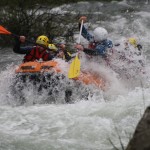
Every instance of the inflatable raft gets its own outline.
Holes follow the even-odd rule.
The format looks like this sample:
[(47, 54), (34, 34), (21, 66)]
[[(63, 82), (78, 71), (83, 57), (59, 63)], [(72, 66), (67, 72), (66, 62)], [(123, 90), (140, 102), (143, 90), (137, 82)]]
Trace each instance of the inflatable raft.
[[(57, 74), (61, 74), (65, 76), (62, 69), (60, 69), (60, 68), (57, 61), (50, 61), (42, 62), (38, 62), (34, 61), (36, 62), (30, 62), (22, 63), (16, 70), (16, 74), (20, 76), (32, 76), (32, 79), (36, 78), (44, 74), (48, 75)], [(79, 81), (83, 83), (83, 84), (90, 85), (94, 85), (99, 88), (102, 89), (106, 88), (105, 87), (105, 81), (98, 75), (93, 73), (87, 72), (83, 72), (81, 71), (79, 76), (73, 79), (69, 79), (72, 80)]]
[[(105, 90), (105, 81), (97, 74), (92, 73), (83, 71), (81, 69), (79, 76), (69, 79), (68, 75), (70, 64), (67, 63), (61, 60), (51, 60), (53, 61), (40, 62), (34, 61), (36, 62), (28, 62), (20, 64), (15, 71), (15, 78), (14, 78), (12, 86), (11, 91), (15, 99), (20, 101), (16, 104), (19, 105), (24, 105), (27, 101), (28, 98), (26, 93), (31, 92), (35, 93), (39, 95), (39, 97), (44, 94), (44, 97), (40, 103), (56, 103), (60, 100), (60, 95), (64, 101), (64, 102), (68, 103), (72, 103), (77, 100), (73, 98), (74, 92), (80, 93), (81, 91), (81, 96), (79, 93), (79, 99), (83, 98), (87, 100), (90, 93), (91, 86), (92, 86), (101, 90)], [(40, 102), (36, 102), (36, 99), (34, 99), (35, 103), (39, 103)], [(90, 87), (87, 86), (91, 85)]]

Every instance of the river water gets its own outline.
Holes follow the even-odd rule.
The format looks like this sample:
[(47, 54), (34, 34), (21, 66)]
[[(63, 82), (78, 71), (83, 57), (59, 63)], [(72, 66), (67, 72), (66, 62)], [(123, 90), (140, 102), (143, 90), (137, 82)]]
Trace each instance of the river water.
[[(74, 7), (79, 11), (84, 10), (84, 14), (88, 14), (92, 9), (90, 23), (86, 25), (91, 27), (91, 24), (105, 26), (108, 30), (110, 34), (110, 39), (117, 43), (123, 40), (127, 37), (133, 36), (138, 38), (143, 47), (143, 54), (146, 57), (145, 68), (144, 68), (146, 76), (136, 79), (122, 81), (121, 79), (114, 75), (105, 66), (103, 70), (99, 69), (100, 74), (104, 74), (111, 83), (110, 88), (104, 92), (101, 91), (97, 92), (97, 89), (92, 89), (95, 93), (88, 101), (83, 98), (79, 99), (78, 95), (82, 95), (82, 90), (78, 90), (74, 95), (75, 103), (71, 104), (57, 103), (59, 104), (42, 104), (38, 103), (34, 105), (29, 102), (21, 106), (17, 106), (11, 102), (15, 100), (11, 94), (10, 86), (14, 75), (14, 69), (21, 61), (23, 56), (14, 54), (11, 49), (2, 49), (0, 52), (0, 93), (0, 149), (3, 150), (77, 150), (115, 150), (114, 146), (121, 150), (121, 143), (125, 148), (130, 138), (131, 138), (136, 126), (142, 115), (145, 109), (150, 103), (150, 98), (149, 61), (149, 47), (150, 31), (149, 27), (150, 17), (150, 4), (148, 0), (143, 2), (135, 1), (131, 1), (113, 2), (108, 4), (102, 3), (79, 3), (75, 5), (68, 5), (67, 10), (71, 11)], [(26, 96), (32, 101), (35, 99), (45, 99), (44, 95), (37, 97), (30, 90), (26, 92)], [(86, 5), (85, 10), (82, 8)], [(83, 44), (85, 42), (82, 38)]]

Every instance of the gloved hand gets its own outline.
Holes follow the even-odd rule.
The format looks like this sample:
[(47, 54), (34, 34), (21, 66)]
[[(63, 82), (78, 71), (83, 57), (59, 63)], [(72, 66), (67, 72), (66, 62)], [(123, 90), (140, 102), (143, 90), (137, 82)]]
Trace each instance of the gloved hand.
[(19, 38), (20, 42), (24, 43), (26, 39), (26, 37), (24, 36), (20, 36)]
[(74, 46), (76, 47), (75, 48), (82, 51), (84, 50), (84, 47), (82, 45), (78, 44)]
[(87, 20), (87, 17), (85, 16), (81, 16), (79, 20), (80, 24), (82, 21), (82, 19), (84, 24)]
[(60, 44), (59, 47), (60, 48), (63, 50), (66, 48), (65, 44)]
[(62, 58), (63, 58), (64, 54), (63, 50), (62, 52), (61, 50), (57, 55), (57, 57)]

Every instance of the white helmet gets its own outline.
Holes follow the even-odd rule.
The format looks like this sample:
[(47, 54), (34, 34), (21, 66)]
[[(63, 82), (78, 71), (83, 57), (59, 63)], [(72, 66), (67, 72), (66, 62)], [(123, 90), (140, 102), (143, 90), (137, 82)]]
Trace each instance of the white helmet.
[(101, 27), (96, 27), (98, 28), (95, 28), (93, 32), (94, 38), (94, 40), (98, 42), (101, 41), (106, 40), (108, 38), (108, 34), (107, 30)]

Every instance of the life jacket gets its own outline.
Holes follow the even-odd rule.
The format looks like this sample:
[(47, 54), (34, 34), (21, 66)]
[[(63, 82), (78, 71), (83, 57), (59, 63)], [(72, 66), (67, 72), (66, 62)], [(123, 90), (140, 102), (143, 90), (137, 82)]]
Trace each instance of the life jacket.
[(94, 42), (90, 43), (89, 42), (88, 48), (91, 49), (95, 49), (96, 47), (96, 43)]
[(29, 54), (25, 55), (24, 58), (24, 62), (34, 61), (37, 60), (42, 59), (43, 61), (47, 61), (49, 57), (49, 54), (45, 51), (47, 50), (43, 50), (40, 54), (38, 47), (34, 47)]

